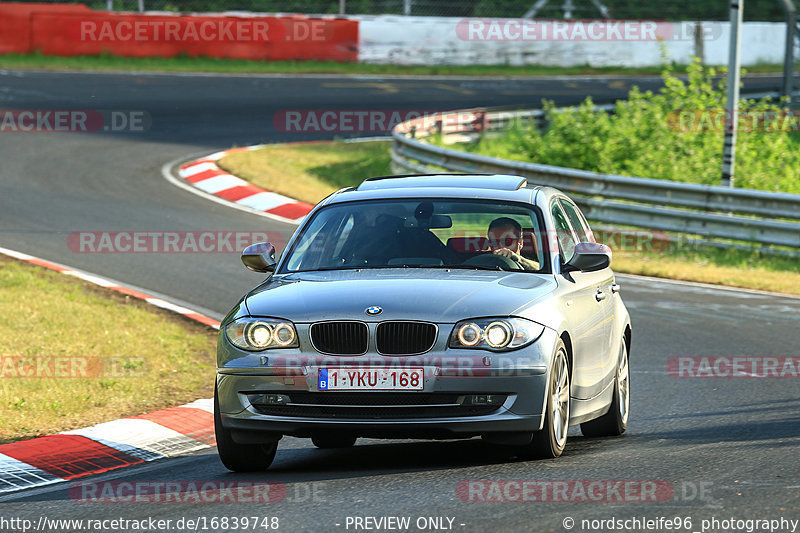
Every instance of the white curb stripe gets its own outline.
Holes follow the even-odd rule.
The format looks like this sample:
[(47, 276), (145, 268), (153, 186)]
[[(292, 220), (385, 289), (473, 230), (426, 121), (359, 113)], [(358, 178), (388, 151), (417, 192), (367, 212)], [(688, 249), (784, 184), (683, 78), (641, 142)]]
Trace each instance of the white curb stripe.
[(180, 177), (187, 178), (204, 171), (217, 169), (218, 167), (212, 162), (204, 162), (202, 163), (194, 164), (179, 170)]
[(195, 313), (190, 309), (174, 304), (158, 298), (146, 298), (145, 301), (150, 304), (158, 307), (164, 309), (168, 310), (173, 311), (179, 314), (185, 315)]
[(117, 286), (117, 284), (107, 279), (94, 275), (72, 270), (68, 270), (63, 272), (64, 274), (79, 278), (90, 283), (101, 286), (106, 288), (113, 287)]
[(210, 446), (149, 420), (143, 419), (119, 419), (86, 428), (64, 432), (62, 434), (80, 435), (143, 460), (150, 461), (207, 448)]
[(191, 408), (201, 409), (213, 414), (213, 399), (199, 399), (192, 402), (182, 406), (182, 407)]
[(62, 479), (13, 458), (0, 453), (0, 493), (15, 491), (24, 488), (35, 486), (40, 486), (60, 482)]
[(275, 193), (265, 192), (261, 192), (237, 200), (236, 203), (246, 206), (259, 211), (266, 211), (273, 208), (290, 203), (295, 203), (295, 201)]
[(214, 194), (221, 191), (235, 187), (247, 185), (247, 182), (239, 178), (229, 174), (224, 174), (199, 181), (194, 183), (194, 186), (209, 193)]

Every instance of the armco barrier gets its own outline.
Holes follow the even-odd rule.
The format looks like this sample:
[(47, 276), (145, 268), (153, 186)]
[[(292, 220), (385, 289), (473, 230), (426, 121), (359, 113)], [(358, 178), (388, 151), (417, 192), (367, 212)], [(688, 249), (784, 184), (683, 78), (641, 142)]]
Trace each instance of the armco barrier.
[(39, 4), (0, 4), (0, 52), (26, 53), (35, 51), (58, 56), (93, 55), (104, 53), (129, 57), (170, 57), (182, 55), (258, 60), (311, 60), (358, 61), (358, 22), (344, 19), (297, 16), (277, 17), (217, 15), (183, 15), (111, 13), (90, 10), (84, 6), (59, 6)]
[[(741, 247), (743, 242), (761, 245), (764, 252), (797, 255), (800, 248), (800, 195), (677, 182), (646, 178), (613, 175), (533, 163), (505, 160), (437, 146), (421, 141), (435, 132), (447, 142), (464, 140), (466, 135), (500, 131), (512, 120), (539, 121), (543, 112), (539, 110), (476, 112), (473, 120), (463, 118), (466, 111), (454, 112), (462, 115), (453, 128), (441, 128), (449, 122), (445, 119), (438, 122), (423, 118), (400, 124), (392, 131), (392, 170), (396, 173), (437, 173), (443, 169), (460, 172), (479, 172), (526, 176), (531, 184), (553, 186), (571, 194), (590, 219), (599, 222), (695, 235), (702, 239), (710, 239), (716, 247)], [(796, 249), (769, 248), (775, 246)]]

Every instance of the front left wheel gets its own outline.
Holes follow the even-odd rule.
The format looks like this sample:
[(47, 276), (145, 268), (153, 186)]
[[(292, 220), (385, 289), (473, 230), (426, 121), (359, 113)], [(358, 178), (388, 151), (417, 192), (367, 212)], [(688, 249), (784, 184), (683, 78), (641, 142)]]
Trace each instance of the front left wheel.
[(217, 389), (215, 385), (214, 400), (214, 420), (217, 449), (220, 460), (227, 469), (236, 472), (254, 472), (267, 470), (273, 461), (277, 451), (278, 441), (267, 444), (239, 444), (232, 439), (231, 432), (222, 425)]

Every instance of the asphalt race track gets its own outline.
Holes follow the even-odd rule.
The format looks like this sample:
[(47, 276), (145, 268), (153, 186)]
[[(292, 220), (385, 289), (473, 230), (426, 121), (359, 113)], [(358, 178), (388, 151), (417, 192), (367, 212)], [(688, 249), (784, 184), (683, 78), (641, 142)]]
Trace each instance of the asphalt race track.
[[(477, 440), (450, 442), (360, 440), (354, 449), (317, 451), (307, 440), (284, 438), (272, 468), (265, 474), (228, 474), (213, 450), (96, 476), (92, 481), (275, 481), (287, 485), (286, 500), (272, 504), (90, 504), (71, 501), (67, 483), (0, 497), (0, 516), (101, 519), (261, 516), (279, 517), (281, 531), (347, 531), (347, 517), (375, 516), (441, 517), (451, 517), (454, 531), (565, 531), (565, 517), (576, 521), (573, 531), (583, 531), (581, 519), (690, 517), (694, 526), (676, 531), (701, 531), (701, 519), (800, 519), (800, 401), (797, 379), (690, 379), (670, 377), (665, 369), (670, 356), (798, 356), (800, 349), (800, 299), (618, 277), (633, 321), (632, 380), (632, 421), (625, 436), (615, 439), (587, 439), (574, 429), (563, 458), (552, 461), (512, 462)], [(265, 231), (289, 236), (292, 225), (225, 207), (173, 186), (162, 177), (161, 166), (235, 145), (330, 138), (330, 133), (287, 133), (276, 130), (272, 116), (281, 110), (454, 109), (478, 106), (537, 105), (543, 97), (561, 104), (577, 103), (589, 94), (600, 104), (623, 96), (632, 84), (650, 90), (659, 87), (660, 78), (487, 80), (448, 78), (427, 79), (200, 75), (45, 73), (0, 71), (0, 109), (54, 109), (142, 110), (150, 114), (153, 127), (142, 133), (3, 133), (0, 137), (0, 245), (93, 272), (153, 292), (221, 318), (244, 291), (262, 278), (243, 269), (236, 254), (92, 254), (71, 251), (66, 236), (75, 231), (141, 230), (146, 231), (219, 230)], [(456, 491), (461, 481), (484, 480), (653, 480), (670, 483), (675, 493), (664, 501), (593, 503), (462, 501)], [(775, 78), (754, 78), (746, 81), (747, 90), (774, 90), (780, 82)]]

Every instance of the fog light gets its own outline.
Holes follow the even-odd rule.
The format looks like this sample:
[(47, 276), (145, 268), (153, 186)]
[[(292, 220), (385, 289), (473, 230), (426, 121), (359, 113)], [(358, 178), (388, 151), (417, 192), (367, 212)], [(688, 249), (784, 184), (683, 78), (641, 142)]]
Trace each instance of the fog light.
[(506, 396), (504, 395), (470, 395), (465, 397), (464, 405), (495, 405), (500, 406), (505, 402)]
[(290, 403), (290, 396), (283, 394), (259, 394), (250, 396), (250, 401), (252, 405), (285, 405)]

